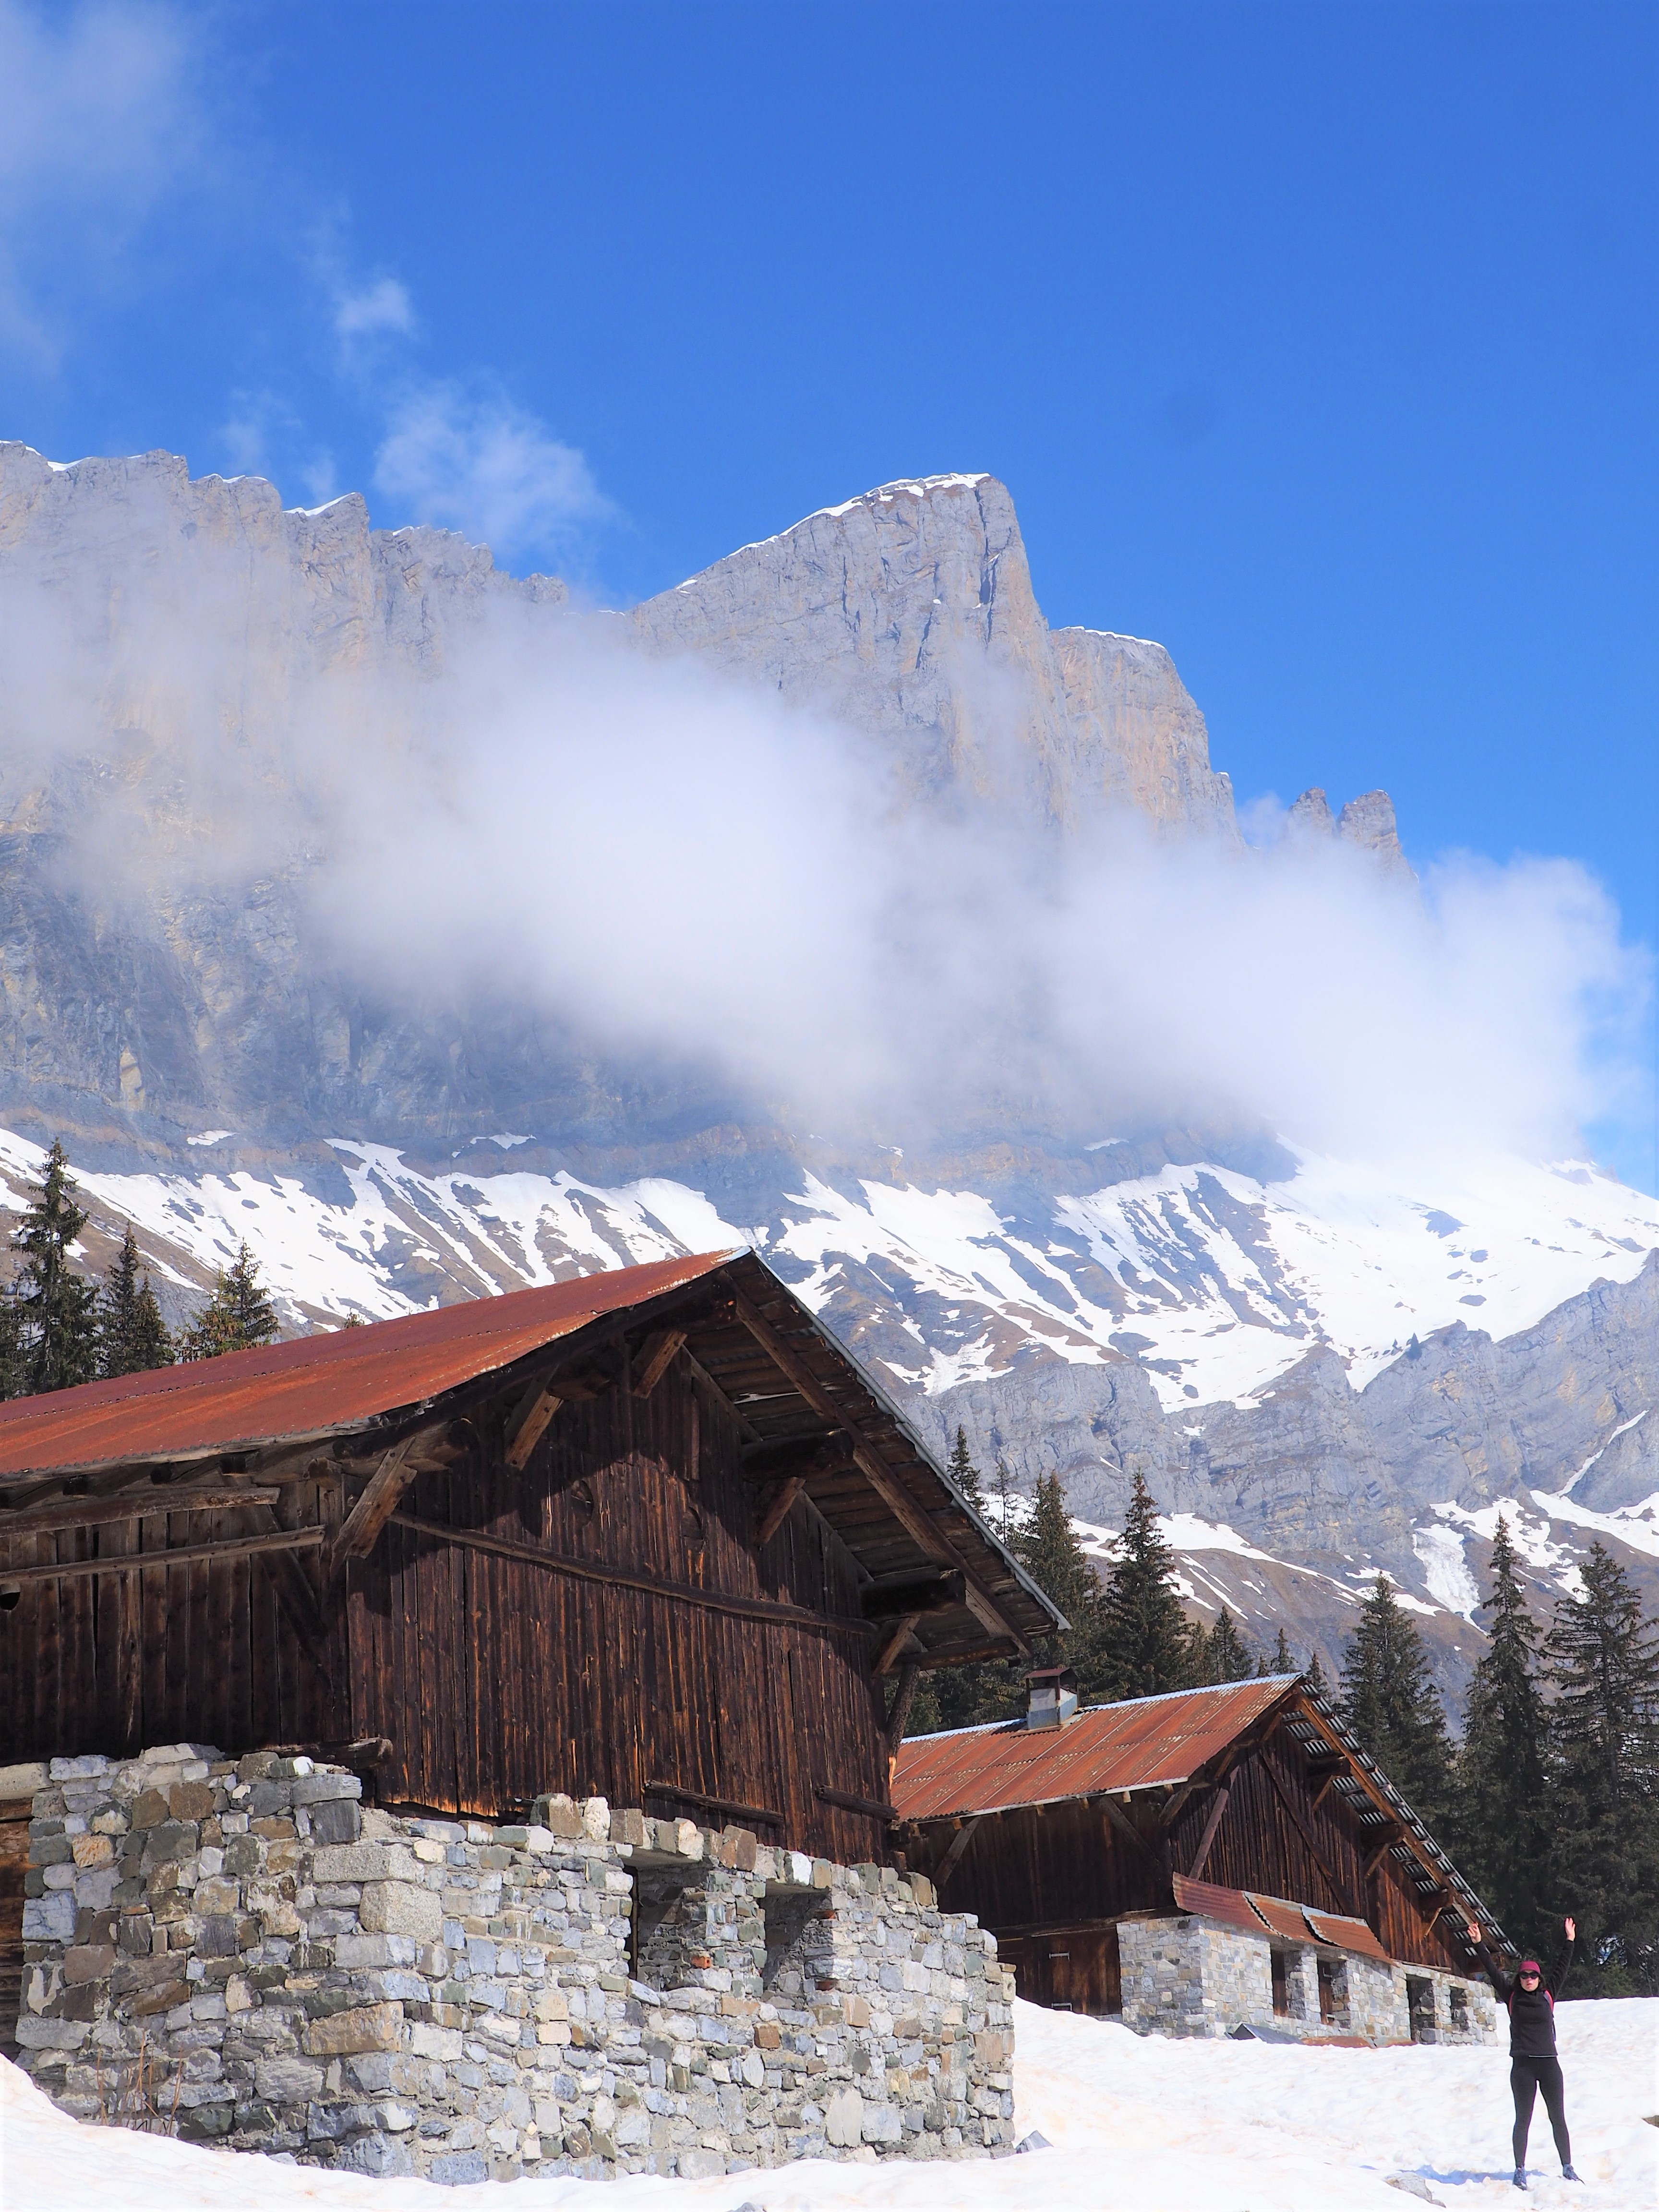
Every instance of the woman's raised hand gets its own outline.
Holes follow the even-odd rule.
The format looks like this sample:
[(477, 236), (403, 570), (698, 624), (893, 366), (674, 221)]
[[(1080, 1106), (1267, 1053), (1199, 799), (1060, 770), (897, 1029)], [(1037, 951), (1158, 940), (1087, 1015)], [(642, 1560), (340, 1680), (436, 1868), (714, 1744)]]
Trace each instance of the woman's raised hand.
[(1478, 1924), (1472, 1921), (1466, 1923), (1466, 1932), (1471, 1942), (1478, 1945), (1481, 1940), (1481, 1931)]
[(1564, 1923), (1565, 1933), (1570, 1942), (1576, 1940), (1576, 1921), (1571, 1916), (1565, 1917)]

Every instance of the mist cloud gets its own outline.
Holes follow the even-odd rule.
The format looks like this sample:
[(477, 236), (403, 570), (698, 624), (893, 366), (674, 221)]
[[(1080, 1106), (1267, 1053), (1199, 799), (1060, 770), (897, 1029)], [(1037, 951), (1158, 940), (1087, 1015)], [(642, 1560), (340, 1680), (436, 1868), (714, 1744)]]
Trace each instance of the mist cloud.
[(1448, 856), (1413, 880), (1341, 842), (1291, 837), (1255, 847), (1158, 835), (1138, 816), (1103, 810), (1060, 836), (1043, 817), (1015, 744), (989, 747), (980, 785), (919, 798), (883, 743), (693, 660), (649, 658), (623, 617), (498, 605), (420, 663), (307, 665), (212, 554), (173, 534), (171, 574), (134, 574), (119, 634), (97, 638), (106, 586), (92, 576), (82, 610), (58, 597), (55, 633), (34, 591), (0, 590), (9, 805), (45, 777), (73, 795), (65, 866), (100, 899), (172, 904), (191, 885), (284, 882), (319, 955), (395, 1003), (513, 1004), (556, 1018), (610, 1064), (717, 1066), (736, 1101), (802, 1131), (836, 1126), (910, 1146), (972, 1128), (1064, 1128), (1085, 1142), (1150, 1127), (1257, 1121), (1308, 1149), (1381, 1161), (1572, 1151), (1586, 1122), (1647, 1110), (1637, 1036), (1650, 975), (1603, 890), (1572, 860)]

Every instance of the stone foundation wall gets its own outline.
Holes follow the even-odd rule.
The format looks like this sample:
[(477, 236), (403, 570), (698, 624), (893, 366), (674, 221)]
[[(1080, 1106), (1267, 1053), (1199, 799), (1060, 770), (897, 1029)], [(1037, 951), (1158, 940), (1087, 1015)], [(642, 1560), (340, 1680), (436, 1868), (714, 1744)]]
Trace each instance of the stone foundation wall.
[[(1491, 2044), (1497, 2037), (1497, 2001), (1489, 1984), (1431, 1969), (1384, 1963), (1356, 1954), (1325, 1953), (1335, 1969), (1336, 2021), (1328, 2025), (1321, 2021), (1316, 1947), (1285, 1947), (1289, 2014), (1277, 2016), (1273, 2010), (1271, 1951), (1269, 1937), (1191, 1916), (1118, 1922), (1123, 2022), (1139, 2031), (1182, 2037), (1226, 2035), (1243, 2025), (1266, 2025), (1312, 2039), (1346, 2033), (1380, 2044), (1410, 2040), (1413, 2033), (1407, 1982), (1422, 1984), (1431, 2002), (1419, 2009), (1418, 2040)], [(1462, 1994), (1462, 2024), (1452, 2002), (1455, 1993)]]
[(549, 1797), (526, 1827), (397, 1817), (362, 1806), (353, 1774), (261, 1753), (233, 1763), (200, 1747), (176, 1745), (118, 1764), (94, 1757), (53, 1761), (33, 1803), (19, 2043), (22, 2064), (65, 2111), (375, 2173), (415, 2173), (455, 2183), (531, 2172), (714, 2174), (801, 2157), (953, 2159), (1005, 2150), (1012, 2142), (1012, 1982), (973, 1918), (939, 1911), (929, 1883), (873, 1866), (849, 1869), (761, 1845), (754, 1835)]

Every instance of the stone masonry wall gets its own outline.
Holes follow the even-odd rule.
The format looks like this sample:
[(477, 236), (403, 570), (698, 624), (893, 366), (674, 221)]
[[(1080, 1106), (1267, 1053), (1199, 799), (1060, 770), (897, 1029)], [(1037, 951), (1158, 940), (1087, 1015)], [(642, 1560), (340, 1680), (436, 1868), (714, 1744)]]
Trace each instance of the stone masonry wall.
[[(1413, 2033), (1407, 1982), (1420, 1984), (1432, 2004), (1419, 2015), (1419, 2040), (1488, 2044), (1497, 2038), (1495, 1994), (1485, 1981), (1333, 1951), (1338, 2020), (1333, 2026), (1321, 2023), (1316, 1948), (1311, 1945), (1287, 1950), (1288, 2015), (1273, 2014), (1269, 1939), (1219, 1923), (1183, 1916), (1118, 1922), (1123, 2022), (1140, 2032), (1182, 2036), (1227, 2035), (1243, 2024), (1268, 2026), (1312, 2039), (1335, 2034), (1356, 2035), (1377, 2044), (1408, 2040)], [(1462, 2025), (1452, 2003), (1455, 1992), (1462, 1992)]]
[(68, 2112), (374, 2173), (415, 2173), (455, 2183), (532, 2172), (714, 2174), (803, 2157), (955, 2159), (1005, 2149), (1012, 2143), (1012, 1980), (972, 1917), (940, 1912), (928, 1882), (873, 1866), (849, 1869), (759, 1844), (754, 1835), (546, 1797), (528, 1826), (396, 1817), (364, 1806), (351, 1773), (261, 1753), (234, 1762), (183, 1744), (118, 1764), (96, 1757), (55, 1760), (33, 1800), (19, 2055), (33, 2078)]

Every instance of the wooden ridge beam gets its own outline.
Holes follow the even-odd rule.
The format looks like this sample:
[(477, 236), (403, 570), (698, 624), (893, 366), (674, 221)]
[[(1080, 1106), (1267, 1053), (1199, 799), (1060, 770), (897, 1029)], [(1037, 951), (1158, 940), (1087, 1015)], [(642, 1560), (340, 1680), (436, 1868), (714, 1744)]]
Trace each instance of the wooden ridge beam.
[(1012, 1641), (1018, 1651), (1028, 1654), (1030, 1646), (977, 1581), (963, 1559), (866, 1442), (819, 1379), (740, 1291), (732, 1290), (733, 1310), (745, 1328), (814, 1411), (831, 1424), (846, 1429), (855, 1462), (878, 1496), (922, 1550), (938, 1564), (961, 1571), (964, 1577), (965, 1603), (983, 1627)]
[(647, 1780), (643, 1784), (644, 1793), (728, 1814), (738, 1820), (749, 1820), (779, 1827), (786, 1826), (783, 1816), (774, 1810), (709, 1795), (659, 1780)]

